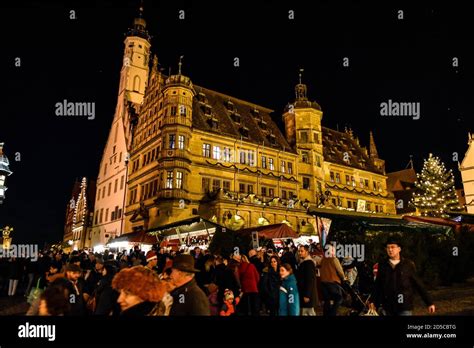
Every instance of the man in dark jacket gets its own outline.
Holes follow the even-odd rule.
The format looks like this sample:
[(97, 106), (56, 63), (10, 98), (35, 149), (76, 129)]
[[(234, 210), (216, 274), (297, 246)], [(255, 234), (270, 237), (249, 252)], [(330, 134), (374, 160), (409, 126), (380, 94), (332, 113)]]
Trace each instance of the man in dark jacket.
[(84, 296), (84, 292), (85, 282), (81, 277), (82, 273), (82, 269), (78, 265), (74, 264), (68, 264), (66, 267), (65, 278), (59, 278), (54, 281), (51, 285), (61, 285), (65, 287), (68, 292), (67, 296), (70, 304), (70, 308), (69, 315), (76, 316), (84, 316), (86, 313), (86, 309)]
[(296, 272), (297, 283), (299, 292), (301, 312), (301, 316), (315, 316), (316, 314), (314, 308), (317, 300), (316, 297), (316, 267), (314, 262), (309, 253), (309, 245), (299, 246), (298, 252), (301, 261)]
[(194, 279), (195, 273), (200, 271), (194, 268), (194, 259), (192, 255), (181, 254), (176, 256), (173, 260), (172, 271), (170, 275), (171, 281), (175, 287), (171, 294), (173, 301), (170, 312), (170, 316), (210, 316), (210, 308), (209, 301), (204, 292), (199, 287)]
[(428, 308), (429, 313), (435, 313), (435, 306), (429, 294), (424, 287), (421, 281), (417, 276), (414, 262), (400, 256), (401, 248), (400, 241), (393, 239), (389, 239), (386, 244), (386, 250), (389, 258), (379, 263), (377, 277), (375, 287), (374, 304), (370, 304), (372, 308), (381, 307), (382, 314), (398, 316), (406, 316), (412, 315), (415, 289), (419, 293)]

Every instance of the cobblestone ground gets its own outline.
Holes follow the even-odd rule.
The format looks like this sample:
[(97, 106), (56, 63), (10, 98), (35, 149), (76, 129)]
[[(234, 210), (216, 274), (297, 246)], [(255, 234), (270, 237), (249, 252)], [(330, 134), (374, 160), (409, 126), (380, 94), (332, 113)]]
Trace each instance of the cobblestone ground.
[[(436, 315), (474, 315), (474, 278), (470, 278), (466, 283), (458, 284), (448, 287), (440, 287), (430, 292), (435, 302), (437, 311)], [(0, 315), (4, 316), (17, 315), (24, 315), (27, 311), (29, 307), (23, 294), (10, 297), (8, 297), (3, 294), (0, 297)], [(415, 315), (427, 315), (427, 310), (419, 297), (417, 297), (416, 306), (414, 312)], [(344, 315), (347, 309), (341, 308), (341, 315)], [(319, 310), (318, 315), (323, 314)]]

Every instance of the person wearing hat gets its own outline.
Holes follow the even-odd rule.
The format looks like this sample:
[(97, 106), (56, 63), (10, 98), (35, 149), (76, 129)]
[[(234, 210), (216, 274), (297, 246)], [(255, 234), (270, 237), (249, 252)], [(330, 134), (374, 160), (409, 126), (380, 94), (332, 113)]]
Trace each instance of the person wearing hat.
[(379, 263), (374, 293), (374, 303), (370, 304), (371, 309), (379, 308), (379, 313), (392, 316), (407, 316), (411, 315), (414, 307), (414, 292), (418, 292), (428, 308), (429, 313), (435, 313), (435, 306), (430, 295), (426, 290), (423, 284), (416, 274), (416, 268), (414, 262), (408, 259), (404, 258), (400, 254), (402, 249), (400, 240), (394, 238), (389, 238), (386, 243), (386, 250), (388, 258)]
[(166, 290), (164, 284), (160, 280), (155, 272), (146, 267), (141, 265), (123, 269), (113, 277), (111, 285), (118, 293), (117, 301), (120, 306), (121, 310), (120, 316), (125, 317), (151, 316), (156, 314)]
[(195, 280), (195, 274), (200, 271), (194, 268), (194, 259), (192, 255), (185, 254), (181, 254), (174, 257), (170, 277), (172, 283), (175, 288), (170, 292), (173, 299), (173, 303), (170, 310), (170, 316), (210, 316), (210, 306), (209, 301), (203, 290), (200, 289)]
[(151, 250), (147, 252), (146, 256), (146, 260), (147, 264), (148, 265), (144, 266), (154, 271), (157, 271), (158, 258), (156, 252), (153, 250)]

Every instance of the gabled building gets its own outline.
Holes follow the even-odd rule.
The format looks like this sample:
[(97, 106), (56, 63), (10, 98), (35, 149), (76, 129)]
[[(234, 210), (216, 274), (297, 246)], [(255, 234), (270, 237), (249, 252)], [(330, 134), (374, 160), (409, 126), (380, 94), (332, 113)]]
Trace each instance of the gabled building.
[(84, 177), (79, 184), (77, 180), (73, 186), (72, 197), (68, 204), (66, 216), (65, 233), (64, 231), (63, 241), (70, 244), (73, 250), (78, 250), (91, 247), (91, 238), (92, 220), (94, 212), (94, 206), (96, 189), (95, 180), (88, 180)]
[(233, 229), (285, 222), (300, 232), (309, 227), (307, 209), (311, 205), (385, 214), (395, 214), (394, 195), (387, 191), (384, 161), (379, 158), (372, 134), (370, 134), (370, 153), (349, 130), (340, 132), (322, 126), (323, 113), (319, 104), (307, 98), (307, 86), (300, 81), (295, 88), (295, 100), (286, 107), (283, 113), (285, 133), (280, 130), (274, 120), (273, 110), (193, 83), (182, 71), (181, 60), (176, 74), (164, 75), (158, 68), (158, 59), (154, 56), (136, 125), (131, 132), (130, 159), (128, 171), (125, 232), (148, 230), (197, 215)]
[(412, 167), (407, 169), (401, 170), (396, 172), (388, 173), (387, 186), (387, 190), (393, 193), (395, 198), (395, 202), (397, 214), (404, 214), (413, 213), (417, 210), (415, 207), (409, 204), (412, 198), (415, 191), (415, 184), (417, 180), (417, 176), (415, 171)]
[(465, 203), (468, 213), (474, 214), (474, 135), (470, 133), (468, 135), (468, 148), (459, 169), (460, 169), (463, 184), (464, 192)]
[(148, 83), (150, 48), (150, 37), (146, 29), (146, 22), (143, 18), (143, 8), (140, 8), (139, 16), (134, 21), (133, 25), (126, 34), (124, 45), (123, 65), (121, 70), (116, 109), (112, 122), (107, 141), (104, 148), (97, 178), (97, 190), (91, 238), (91, 245), (96, 248), (103, 246), (113, 237), (120, 236), (124, 228), (124, 212), (127, 189), (127, 170), (132, 132), (137, 113), (143, 100), (144, 93)]

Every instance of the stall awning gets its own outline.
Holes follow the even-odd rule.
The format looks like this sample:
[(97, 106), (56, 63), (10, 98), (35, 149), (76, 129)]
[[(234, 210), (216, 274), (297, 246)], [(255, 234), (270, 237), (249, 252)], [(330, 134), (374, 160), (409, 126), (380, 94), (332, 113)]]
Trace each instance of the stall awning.
[(139, 231), (137, 232), (127, 233), (113, 239), (109, 240), (110, 241), (106, 244), (110, 244), (118, 242), (125, 242), (134, 243), (147, 244), (151, 245), (156, 243), (158, 242), (156, 237), (148, 234), (144, 231)]
[(167, 236), (176, 235), (178, 232), (178, 228), (180, 234), (186, 234), (190, 233), (192, 235), (196, 233), (201, 231), (205, 234), (209, 229), (222, 228), (222, 226), (218, 224), (203, 218), (199, 216), (195, 216), (188, 219), (178, 221), (165, 225), (159, 226), (155, 228), (148, 230), (147, 233), (151, 235)]
[(467, 227), (470, 232), (474, 232), (474, 224), (462, 223), (463, 222), (454, 221), (449, 219), (432, 217), (412, 216), (407, 215), (402, 218), (407, 221), (415, 222), (419, 223), (436, 225), (440, 226), (444, 226), (453, 228), (456, 232), (460, 232), (464, 226), (468, 226)]
[(401, 216), (395, 215), (387, 215), (355, 212), (331, 209), (317, 208), (313, 208), (308, 211), (308, 214), (314, 216), (328, 218), (333, 221), (332, 228), (335, 226), (334, 221), (337, 221), (338, 228), (344, 228), (351, 229), (359, 227), (368, 230), (383, 230), (388, 232), (405, 231), (420, 231), (440, 233), (447, 232), (452, 228), (449, 226), (445, 226), (428, 223), (424, 223), (412, 221), (408, 221)]
[(283, 223), (276, 224), (249, 228), (248, 228), (235, 231), (235, 233), (242, 234), (246, 234), (251, 235), (252, 232), (258, 232), (258, 235), (269, 239), (280, 238), (298, 238), (299, 236), (291, 227)]

